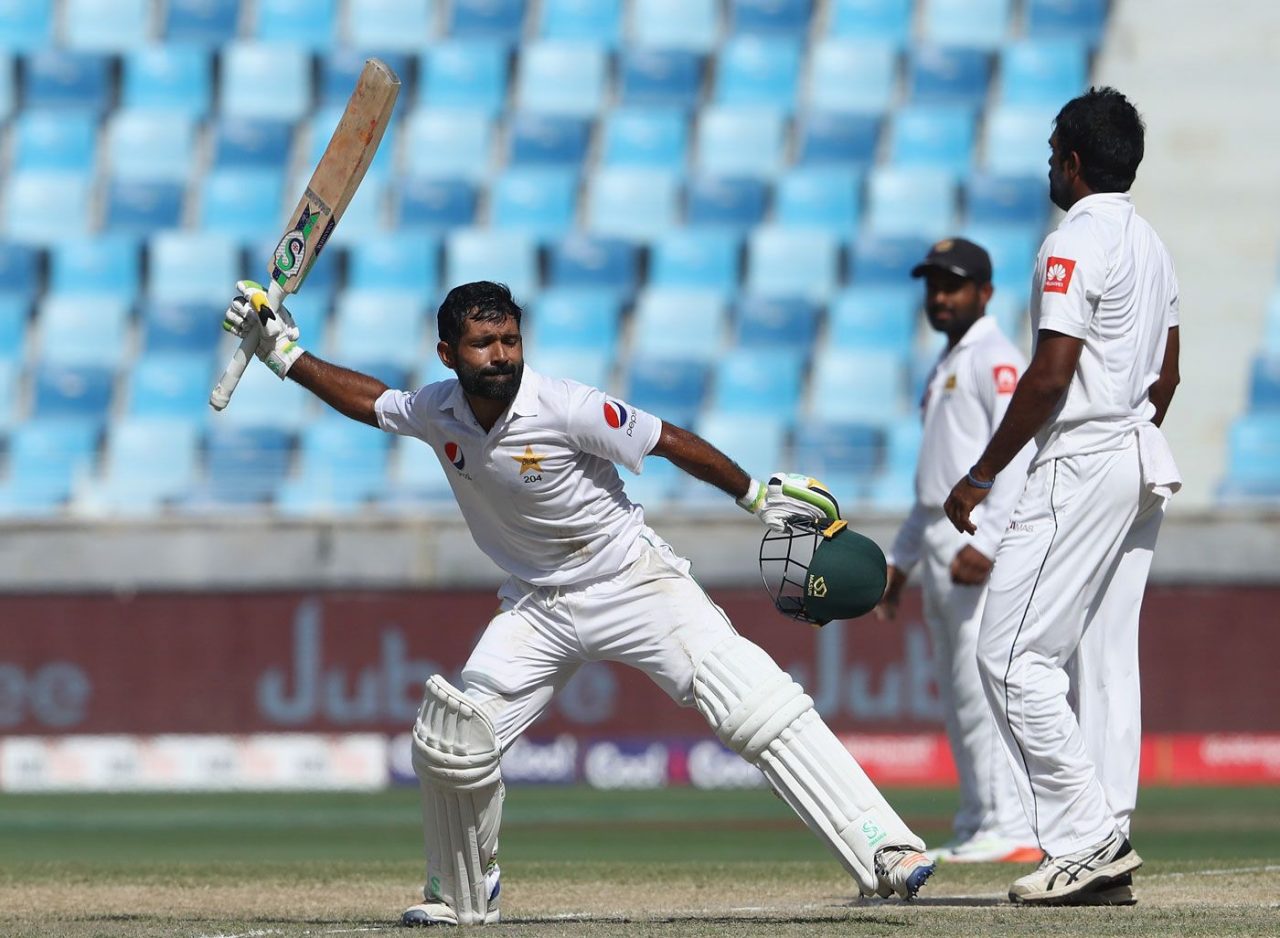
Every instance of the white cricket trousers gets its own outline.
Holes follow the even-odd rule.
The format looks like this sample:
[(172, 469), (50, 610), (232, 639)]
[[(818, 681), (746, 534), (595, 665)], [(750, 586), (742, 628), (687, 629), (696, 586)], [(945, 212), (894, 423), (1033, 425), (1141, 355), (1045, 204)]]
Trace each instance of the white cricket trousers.
[(1033, 469), (998, 551), (979, 634), (978, 659), (984, 686), (1012, 760), (1025, 811), (1041, 846), (1052, 857), (1097, 844), (1118, 828), (1127, 836), (1136, 800), (1140, 743), (1139, 612), (1166, 500), (1145, 488), (1135, 436), (1128, 446), (1112, 451), (1051, 459)]
[(960, 806), (954, 820), (955, 839), (963, 841), (974, 835), (995, 835), (1026, 845), (1034, 842), (1000, 732), (984, 691), (977, 661), (978, 633), (986, 597), (987, 587), (953, 584), (950, 569), (953, 558), (972, 540), (957, 531), (940, 508), (922, 532), (921, 579), (925, 620), (931, 635), (937, 685), (944, 715), (945, 726), (960, 784)]

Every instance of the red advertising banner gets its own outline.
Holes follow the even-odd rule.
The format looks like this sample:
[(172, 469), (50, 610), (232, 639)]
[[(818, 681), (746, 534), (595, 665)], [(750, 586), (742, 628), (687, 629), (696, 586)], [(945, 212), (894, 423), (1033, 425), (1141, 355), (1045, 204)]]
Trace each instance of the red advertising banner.
[[(497, 604), (491, 593), (360, 592), (241, 594), (151, 594), (131, 596), (0, 596), (0, 735), (403, 731), (414, 719), (422, 680), (436, 671), (455, 677)], [(1280, 588), (1152, 588), (1144, 605), (1141, 655), (1146, 733), (1263, 733), (1280, 730), (1273, 664), (1280, 652), (1280, 630), (1274, 627)], [(936, 733), (942, 722), (918, 595), (908, 596), (897, 624), (880, 623), (869, 617), (816, 630), (780, 617), (759, 589), (714, 593), (740, 631), (770, 651), (812, 694), (820, 712), (841, 735)], [(543, 738), (565, 733), (622, 738), (704, 734), (706, 729), (697, 713), (676, 707), (644, 675), (611, 665), (588, 664), (561, 693), (533, 731)]]

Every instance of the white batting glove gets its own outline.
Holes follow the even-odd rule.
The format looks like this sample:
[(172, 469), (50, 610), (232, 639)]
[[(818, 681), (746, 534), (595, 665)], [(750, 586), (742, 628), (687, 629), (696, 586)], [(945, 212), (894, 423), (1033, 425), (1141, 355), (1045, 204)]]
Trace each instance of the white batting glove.
[(736, 501), (742, 508), (754, 514), (771, 529), (782, 531), (795, 519), (836, 521), (840, 516), (838, 502), (821, 482), (803, 474), (778, 472), (774, 474), (763, 484), (753, 479), (746, 494)]
[(253, 330), (259, 336), (255, 355), (283, 380), (291, 366), (305, 351), (298, 343), (300, 331), (292, 316), (282, 304), (276, 310), (270, 305), (267, 291), (257, 282), (243, 279), (235, 284), (239, 295), (232, 300), (224, 315), (223, 329), (241, 338)]

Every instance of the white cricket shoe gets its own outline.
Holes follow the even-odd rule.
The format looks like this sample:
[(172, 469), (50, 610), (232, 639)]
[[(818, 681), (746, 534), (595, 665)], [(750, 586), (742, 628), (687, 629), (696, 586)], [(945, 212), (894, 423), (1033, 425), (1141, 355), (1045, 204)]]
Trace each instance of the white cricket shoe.
[[(1035, 871), (1014, 881), (1008, 894), (1013, 903), (1052, 905), (1094, 904), (1099, 895), (1115, 888), (1120, 892), (1126, 884), (1129, 888), (1128, 898), (1132, 899), (1131, 873), (1142, 865), (1142, 860), (1124, 836), (1117, 831), (1104, 841), (1090, 847), (1054, 858), (1047, 857)], [(1117, 895), (1122, 900), (1111, 904), (1130, 904)]]
[(940, 847), (927, 850), (926, 854), (935, 862), (966, 863), (1001, 862), (1006, 863), (1039, 863), (1045, 855), (1039, 846), (994, 834), (978, 833), (966, 839), (952, 842)]
[(875, 870), (880, 882), (877, 894), (884, 899), (896, 894), (904, 900), (913, 899), (937, 867), (925, 853), (909, 847), (890, 846), (879, 849), (875, 855)]
[[(408, 927), (455, 926), (459, 925), (457, 915), (454, 909), (438, 897), (427, 897), (426, 901), (409, 907), (402, 915), (401, 926)], [(491, 861), (486, 871), (485, 880), (488, 891), (488, 901), (484, 925), (499, 922), (500, 870), (496, 862)]]

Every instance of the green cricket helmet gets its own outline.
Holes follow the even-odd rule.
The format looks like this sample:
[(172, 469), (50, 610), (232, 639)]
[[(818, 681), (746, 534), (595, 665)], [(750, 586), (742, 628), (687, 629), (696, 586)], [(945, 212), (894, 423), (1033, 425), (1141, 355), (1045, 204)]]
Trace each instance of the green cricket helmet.
[(768, 530), (762, 539), (759, 556), (762, 579), (778, 610), (788, 617), (821, 626), (832, 620), (856, 618), (872, 610), (882, 598), (886, 586), (887, 566), (883, 553), (875, 542), (848, 527), (845, 521), (814, 520), (796, 517), (783, 531)]

